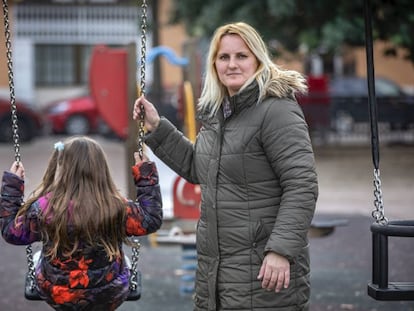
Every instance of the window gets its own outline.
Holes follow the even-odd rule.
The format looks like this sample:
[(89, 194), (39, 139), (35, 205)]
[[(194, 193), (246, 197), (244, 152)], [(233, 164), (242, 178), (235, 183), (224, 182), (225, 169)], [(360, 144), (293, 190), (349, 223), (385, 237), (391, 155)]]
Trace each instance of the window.
[(78, 45), (35, 45), (35, 76), (36, 86), (46, 86), (79, 85), (86, 84), (88, 80), (88, 74), (89, 60), (92, 47), (90, 46)]
[(376, 79), (376, 84), (375, 82), (376, 89), (376, 93), (378, 96), (391, 97), (400, 96), (401, 94), (399, 87), (390, 81), (381, 79)]

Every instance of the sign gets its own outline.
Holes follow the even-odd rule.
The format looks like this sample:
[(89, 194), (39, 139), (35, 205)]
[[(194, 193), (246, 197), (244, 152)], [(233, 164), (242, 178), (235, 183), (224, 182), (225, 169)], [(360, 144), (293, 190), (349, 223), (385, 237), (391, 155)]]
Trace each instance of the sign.
[(200, 186), (188, 182), (183, 178), (178, 175), (174, 182), (173, 187), (173, 213), (175, 218), (182, 219), (198, 219), (200, 215), (200, 211), (201, 195)]

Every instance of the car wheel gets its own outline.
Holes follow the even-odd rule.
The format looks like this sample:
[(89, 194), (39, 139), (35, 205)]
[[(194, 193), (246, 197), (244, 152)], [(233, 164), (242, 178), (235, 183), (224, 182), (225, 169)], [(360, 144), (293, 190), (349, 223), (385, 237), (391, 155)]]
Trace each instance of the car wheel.
[(99, 119), (98, 122), (97, 131), (100, 135), (104, 136), (109, 134), (113, 131), (111, 129), (105, 121), (101, 119)]
[(349, 133), (353, 131), (354, 125), (354, 120), (350, 113), (345, 111), (339, 111), (336, 115), (336, 116), (333, 122), (333, 126), (335, 131), (339, 133)]
[(89, 133), (91, 127), (87, 118), (83, 116), (79, 115), (75, 115), (70, 117), (67, 121), (65, 126), (65, 130), (66, 134), (71, 135), (85, 135)]
[(111, 139), (122, 140), (109, 126), (104, 120), (100, 119), (98, 123), (98, 133), (104, 137), (108, 139)]

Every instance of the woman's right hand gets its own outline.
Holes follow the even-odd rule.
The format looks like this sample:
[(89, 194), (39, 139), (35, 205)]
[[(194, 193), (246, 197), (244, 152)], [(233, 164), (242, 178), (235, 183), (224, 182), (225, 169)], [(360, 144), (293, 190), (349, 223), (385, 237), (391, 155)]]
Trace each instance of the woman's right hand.
[(135, 101), (133, 113), (133, 119), (135, 120), (139, 120), (140, 118), (141, 109), (141, 105), (143, 105), (145, 114), (145, 121), (144, 119), (146, 129), (151, 132), (155, 130), (158, 126), (160, 121), (160, 117), (157, 110), (152, 103), (147, 100), (144, 95), (142, 95)]

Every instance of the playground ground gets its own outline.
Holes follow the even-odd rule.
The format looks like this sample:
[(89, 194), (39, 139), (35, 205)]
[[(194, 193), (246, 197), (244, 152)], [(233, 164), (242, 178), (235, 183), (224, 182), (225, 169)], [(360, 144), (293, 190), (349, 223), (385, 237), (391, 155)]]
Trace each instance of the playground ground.
[[(312, 277), (311, 311), (339, 311), (343, 310), (364, 311), (414, 311), (414, 301), (396, 301), (392, 302), (376, 301), (367, 295), (367, 284), (371, 278), (371, 243), (370, 226), (373, 221), (371, 214), (373, 207), (373, 171), (370, 148), (364, 146), (342, 146), (315, 147), (320, 193), (315, 219), (324, 220), (346, 220), (347, 224), (336, 228), (332, 234), (322, 237), (310, 237)], [(181, 282), (179, 272), (184, 262), (182, 258), (183, 251), (180, 245), (161, 245), (155, 246), (146, 239), (142, 239), (142, 244), (139, 265), (143, 275), (143, 285), (142, 298), (135, 302), (126, 302), (118, 310), (123, 311), (192, 311), (191, 295), (180, 292)], [(389, 219), (414, 219), (414, 144), (381, 145), (380, 164), (385, 213)], [(0, 310), (5, 311), (51, 310), (44, 302), (26, 301), (23, 294), (24, 284), (24, 276), (27, 270), (24, 247), (12, 246), (0, 239)], [(409, 238), (391, 238), (389, 246), (390, 281), (414, 282), (414, 240)], [(29, 144), (21, 146), (22, 159), (26, 168), (28, 192), (39, 181), (52, 147), (59, 137), (42, 137)], [(127, 177), (125, 170), (125, 150), (122, 142), (97, 137), (106, 151), (115, 180), (121, 189), (125, 189)], [(0, 169), (8, 169), (13, 159), (13, 147), (3, 143), (0, 147)], [(172, 175), (161, 166), (160, 175), (168, 181)], [(163, 197), (170, 200), (168, 194)]]

